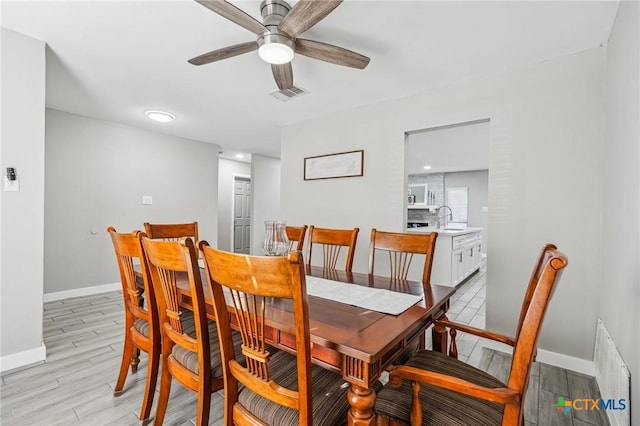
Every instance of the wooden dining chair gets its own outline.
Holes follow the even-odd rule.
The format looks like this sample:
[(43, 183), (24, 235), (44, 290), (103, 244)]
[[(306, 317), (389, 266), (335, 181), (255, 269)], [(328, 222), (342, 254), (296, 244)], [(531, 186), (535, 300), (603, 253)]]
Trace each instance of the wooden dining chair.
[(430, 284), (430, 279), (436, 240), (438, 235), (437, 232), (429, 233), (397, 233), (378, 231), (374, 228), (371, 231), (371, 235), (369, 259), (369, 274), (374, 275), (375, 256), (378, 251), (386, 251), (389, 257), (390, 277), (396, 280), (406, 280), (414, 254), (425, 255), (424, 264), (422, 271), (422, 282), (425, 284)]
[(199, 242), (198, 227), (198, 222), (195, 221), (191, 223), (158, 224), (153, 224), (145, 222), (144, 225), (145, 231), (149, 238), (154, 239), (159, 239), (176, 241), (182, 238), (188, 237), (193, 238), (195, 243)]
[(303, 250), (306, 233), (308, 226), (304, 225), (299, 227), (291, 226), (286, 226), (286, 231), (287, 237), (289, 241), (289, 250), (294, 250), (301, 251)]
[[(207, 320), (204, 293), (198, 261), (198, 254), (192, 238), (187, 238), (181, 241), (167, 241), (142, 238), (143, 249), (145, 253), (153, 287), (157, 296), (160, 325), (162, 336), (162, 364), (160, 390), (154, 424), (161, 425), (167, 409), (172, 377), (188, 389), (198, 394), (196, 425), (208, 425), (211, 393), (223, 388), (222, 366), (215, 322)], [(177, 285), (182, 282), (188, 283), (188, 287), (182, 289), (191, 301), (191, 310), (180, 307), (180, 293)]]
[[(553, 253), (558, 248), (553, 244), (549, 243), (544, 245), (536, 261), (530, 277), (522, 304), (518, 323), (514, 338), (503, 334), (481, 329), (465, 324), (454, 322), (444, 318), (437, 319), (434, 326), (443, 331), (448, 329), (450, 336), (450, 344), (448, 352), (451, 357), (458, 358), (458, 353), (456, 339), (457, 332), (464, 332), (506, 344), (514, 347), (521, 329), (534, 292), (540, 280), (542, 270)], [(536, 357), (536, 352), (534, 352), (534, 361)]]
[[(114, 396), (121, 396), (130, 366), (132, 373), (136, 373), (139, 362), (139, 351), (145, 351), (148, 355), (146, 382), (139, 419), (145, 422), (149, 417), (154, 397), (161, 350), (159, 321), (154, 290), (150, 282), (140, 238), (145, 235), (137, 230), (131, 233), (117, 233), (113, 226), (107, 229), (112, 239), (121, 280), (124, 301), (125, 323), (125, 332), (122, 359), (119, 373), (114, 390)], [(137, 263), (141, 265), (144, 296), (141, 288), (137, 286), (133, 265)]]
[[(200, 245), (214, 302), (214, 306), (221, 343), (225, 375), (224, 425), (276, 425), (280, 426), (313, 425), (333, 426), (346, 423), (348, 408), (347, 387), (341, 376), (311, 363), (309, 320), (303, 260), (300, 252), (294, 250), (286, 257), (271, 256), (267, 257), (251, 256), (218, 251), (203, 241)], [(264, 325), (269, 323), (273, 303), (292, 307), (284, 315), (293, 317), (291, 349), (295, 351), (295, 356), (283, 351), (277, 351), (267, 345)], [(232, 346), (231, 329), (232, 324), (240, 328), (242, 339), (242, 354), (246, 361), (244, 365), (237, 361), (235, 350)], [(283, 315), (282, 308), (277, 307), (278, 315)]]
[(510, 373), (506, 384), (485, 372), (447, 355), (432, 351), (419, 351), (404, 365), (394, 368), (390, 373), (389, 382), (378, 394), (374, 408), (377, 416), (377, 425), (448, 425), (473, 424), (509, 426), (523, 424), (524, 398), (536, 343), (546, 310), (562, 271), (568, 263), (565, 255), (553, 248), (549, 248), (545, 254), (535, 289), (532, 293), (515, 343)]
[(336, 269), (336, 265), (339, 258), (342, 247), (347, 247), (347, 251), (345, 265), (345, 270), (351, 273), (359, 229), (357, 227), (352, 230), (317, 228), (312, 225), (309, 228), (309, 248), (307, 260), (307, 264), (311, 265), (313, 245), (322, 245), (323, 261), (323, 267), (326, 269)]

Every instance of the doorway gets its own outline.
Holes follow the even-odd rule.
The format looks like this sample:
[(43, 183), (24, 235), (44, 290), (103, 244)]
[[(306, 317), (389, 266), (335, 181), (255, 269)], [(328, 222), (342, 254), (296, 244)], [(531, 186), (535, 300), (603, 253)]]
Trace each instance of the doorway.
[(252, 189), (251, 180), (248, 178), (234, 176), (233, 219), (233, 253), (250, 254), (250, 241), (251, 231), (250, 227), (251, 217), (251, 205)]
[[(427, 194), (427, 202), (423, 204), (417, 203), (412, 196), (406, 201), (405, 218), (408, 227), (422, 227), (449, 226), (455, 228), (482, 228), (482, 258), (486, 256), (488, 245), (488, 210), (490, 143), (490, 119), (479, 120), (416, 130), (406, 132), (405, 159), (405, 175), (408, 193), (416, 186), (422, 186)], [(405, 192), (404, 199), (408, 198)]]

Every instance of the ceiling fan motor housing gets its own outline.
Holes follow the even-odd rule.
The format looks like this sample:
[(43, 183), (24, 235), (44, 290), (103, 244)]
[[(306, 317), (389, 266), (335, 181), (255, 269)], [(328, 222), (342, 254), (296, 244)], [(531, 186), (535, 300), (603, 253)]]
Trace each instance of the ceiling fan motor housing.
[(285, 16), (286, 16), (291, 9), (290, 5), (284, 1), (280, 0), (263, 0), (260, 6), (261, 14), (263, 18), (263, 25), (271, 30), (277, 30), (277, 27)]
[[(263, 20), (263, 25), (270, 31), (258, 36), (257, 41), (259, 48), (259, 53), (262, 58), (268, 62), (273, 63), (286, 63), (291, 60), (295, 49), (295, 44), (292, 38), (278, 29), (278, 26), (282, 20), (289, 12), (291, 8), (289, 4), (281, 0), (263, 0), (260, 7)], [(282, 60), (267, 59), (263, 56), (264, 52), (263, 48), (268, 45), (284, 55)]]
[(292, 39), (282, 33), (268, 33), (258, 36), (257, 40), (259, 48), (265, 45), (275, 43), (281, 44), (287, 46), (293, 51), (295, 45)]

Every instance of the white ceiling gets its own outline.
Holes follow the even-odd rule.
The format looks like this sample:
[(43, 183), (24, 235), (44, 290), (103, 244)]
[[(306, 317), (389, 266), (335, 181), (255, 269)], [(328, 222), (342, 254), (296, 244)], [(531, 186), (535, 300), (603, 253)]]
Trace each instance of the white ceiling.
[[(489, 121), (483, 121), (443, 127), (416, 132), (409, 135), (407, 140), (406, 161), (405, 167), (407, 175), (430, 173), (439, 173), (459, 171), (484, 170), (489, 168), (490, 148), (490, 130)], [(432, 166), (428, 171), (423, 168), (427, 165)]]
[[(453, 81), (485, 75), (599, 46), (607, 41), (618, 6), (618, 1), (487, 2), (435, 1), (346, 1), (301, 37), (338, 45), (369, 56), (372, 61), (365, 70), (350, 69), (300, 56), (293, 59), (294, 83), (309, 90), (311, 94), (283, 103), (269, 96), (276, 88), (269, 66), (260, 60), (255, 52), (199, 67), (188, 64), (188, 59), (211, 50), (255, 39), (253, 34), (190, 0), (160, 1), (1, 1), (1, 26), (47, 42), (47, 107), (221, 145), (227, 154), (238, 151), (280, 156), (280, 129), (289, 124), (379, 101), (405, 96)], [(178, 117), (173, 123), (165, 124), (153, 123), (143, 115), (149, 109), (168, 110)], [(235, 5), (259, 19), (259, 1), (233, 1)]]

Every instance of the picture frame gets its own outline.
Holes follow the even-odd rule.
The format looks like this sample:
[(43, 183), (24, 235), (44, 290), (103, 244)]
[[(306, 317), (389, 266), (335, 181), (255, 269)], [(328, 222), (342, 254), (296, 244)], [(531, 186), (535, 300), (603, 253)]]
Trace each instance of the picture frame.
[(356, 150), (345, 152), (308, 157), (304, 157), (304, 180), (314, 180), (363, 176), (364, 150)]

